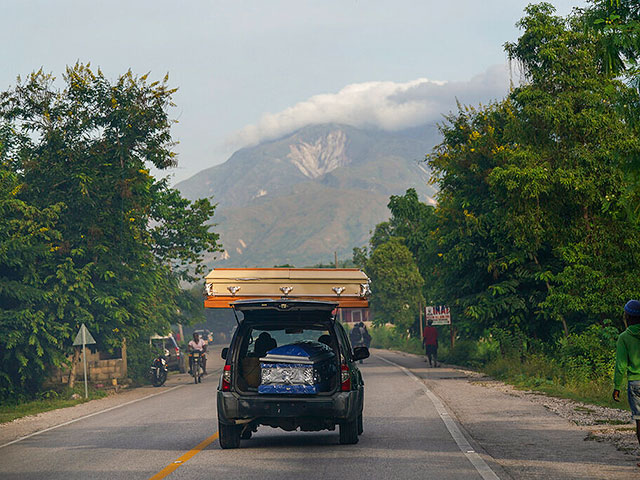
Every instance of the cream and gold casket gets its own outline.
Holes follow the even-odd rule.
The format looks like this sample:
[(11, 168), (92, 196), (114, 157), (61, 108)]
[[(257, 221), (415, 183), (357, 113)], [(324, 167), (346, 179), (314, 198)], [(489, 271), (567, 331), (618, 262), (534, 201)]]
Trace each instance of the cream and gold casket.
[(205, 287), (206, 291), (205, 308), (229, 308), (230, 304), (238, 300), (268, 298), (272, 299), (287, 298), (337, 302), (340, 308), (367, 308), (370, 291), (370, 281), (364, 272), (358, 269), (281, 268), (218, 268), (211, 271), (205, 278)]

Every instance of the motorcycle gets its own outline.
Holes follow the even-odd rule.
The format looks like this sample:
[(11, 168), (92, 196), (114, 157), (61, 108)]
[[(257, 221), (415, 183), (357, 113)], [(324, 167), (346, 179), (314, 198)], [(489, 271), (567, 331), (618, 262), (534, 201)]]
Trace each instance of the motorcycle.
[(154, 387), (158, 387), (163, 385), (167, 378), (168, 372), (167, 363), (164, 355), (160, 355), (154, 359), (150, 372), (151, 381)]
[(191, 374), (194, 378), (194, 383), (201, 383), (203, 373), (202, 362), (202, 352), (198, 351), (194, 351), (189, 354), (192, 360), (191, 363)]

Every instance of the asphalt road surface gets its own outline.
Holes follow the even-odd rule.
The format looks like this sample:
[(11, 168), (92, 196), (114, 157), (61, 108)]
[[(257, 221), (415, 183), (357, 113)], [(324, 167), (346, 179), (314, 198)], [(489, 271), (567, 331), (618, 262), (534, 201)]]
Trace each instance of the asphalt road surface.
[[(161, 393), (0, 447), (0, 479), (119, 479), (177, 478), (274, 479), (424, 479), (595, 478), (639, 478), (633, 462), (609, 446), (585, 442), (570, 429), (555, 427), (547, 431), (543, 422), (534, 421), (539, 427), (513, 432), (497, 421), (486, 422), (490, 402), (494, 418), (511, 426), (504, 414), (512, 416), (519, 406), (510, 405), (510, 414), (478, 385), (476, 394), (454, 381), (460, 374), (454, 369), (427, 369), (419, 358), (378, 351), (361, 366), (365, 381), (364, 433), (357, 445), (339, 445), (338, 431), (306, 432), (289, 432), (262, 426), (250, 440), (243, 440), (239, 449), (222, 451), (218, 446), (215, 395), (219, 375), (212, 373), (197, 386), (185, 375), (173, 376), (173, 386)], [(476, 416), (472, 407), (460, 409), (463, 424), (449, 406), (456, 395), (462, 395), (473, 404), (483, 403)], [(567, 443), (576, 440), (576, 452), (566, 452)], [(481, 430), (474, 418), (485, 422)]]

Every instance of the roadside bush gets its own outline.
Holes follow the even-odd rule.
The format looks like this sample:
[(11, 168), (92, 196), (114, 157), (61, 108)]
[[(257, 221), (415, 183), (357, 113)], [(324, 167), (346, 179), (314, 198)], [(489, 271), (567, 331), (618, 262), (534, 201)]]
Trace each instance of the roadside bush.
[(386, 326), (375, 326), (369, 330), (372, 338), (371, 347), (378, 348), (403, 351), (409, 353), (420, 354), (424, 353), (421, 340), (417, 338), (399, 334), (395, 328)]
[(3, 401), (0, 405), (0, 424), (12, 421), (16, 419), (29, 415), (34, 415), (43, 412), (71, 406), (91, 400), (105, 397), (108, 393), (104, 389), (100, 389), (91, 384), (88, 387), (88, 399), (84, 399), (84, 382), (78, 382), (73, 388), (63, 385), (58, 385), (51, 389), (38, 392), (33, 398), (27, 398), (23, 396), (17, 396)]
[(557, 357), (566, 374), (566, 380), (582, 382), (605, 378), (612, 379), (615, 366), (615, 346), (618, 333), (616, 328), (609, 326), (592, 325), (579, 334), (572, 334), (568, 337), (559, 339), (557, 343)]
[(136, 384), (149, 384), (149, 377), (148, 373), (153, 361), (154, 357), (149, 345), (147, 336), (145, 340), (141, 338), (134, 341), (127, 345), (127, 363), (128, 377)]
[[(452, 350), (446, 340), (439, 343), (438, 358), (441, 362), (478, 369), (490, 376), (521, 388), (530, 389), (571, 399), (619, 408), (626, 408), (626, 395), (621, 395), (622, 403), (616, 404), (610, 399), (615, 361), (615, 344), (618, 333), (617, 329), (609, 326), (592, 325), (582, 332), (563, 337), (551, 344), (529, 338), (520, 331), (510, 332), (505, 329), (493, 329), (484, 337), (478, 340), (458, 339)], [(420, 339), (399, 334), (394, 327), (381, 326), (370, 329), (372, 337), (372, 347), (393, 350), (422, 355), (424, 351)]]
[(499, 344), (493, 338), (489, 337), (478, 340), (458, 339), (455, 343), (452, 350), (448, 342), (440, 342), (438, 354), (439, 360), (443, 362), (458, 365), (479, 368), (498, 355), (499, 351)]
[[(626, 398), (622, 398), (622, 404), (616, 404), (610, 399), (613, 373), (615, 365), (615, 343), (618, 333), (617, 329), (610, 326), (591, 325), (582, 332), (560, 338), (552, 345), (529, 342), (529, 347), (518, 352), (516, 348), (503, 355), (495, 356), (481, 367), (482, 371), (493, 377), (523, 388), (538, 390), (549, 394), (618, 408), (626, 406)], [(512, 345), (519, 341), (513, 340)]]

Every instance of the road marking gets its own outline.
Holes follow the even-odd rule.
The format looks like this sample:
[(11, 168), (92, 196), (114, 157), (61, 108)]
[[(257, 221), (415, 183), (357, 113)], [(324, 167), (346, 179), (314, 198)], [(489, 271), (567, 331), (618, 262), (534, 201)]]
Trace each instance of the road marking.
[(96, 412), (71, 420), (58, 425), (41, 430), (19, 438), (10, 442), (0, 445), (1, 448), (11, 445), (40, 434), (74, 423), (78, 421), (92, 417), (96, 415), (104, 413), (153, 397), (167, 393), (178, 388), (184, 387), (186, 385), (178, 385), (167, 390), (159, 392), (137, 399)]
[(420, 385), (422, 389), (434, 405), (439, 415), (456, 443), (461, 451), (468, 459), (484, 480), (500, 480), (496, 474), (482, 458), (473, 448), (464, 436), (456, 423), (451, 417), (443, 403), (424, 383), (418, 376), (405, 367), (383, 357), (376, 355), (376, 357), (398, 368)]
[(149, 478), (149, 480), (158, 480), (162, 479), (166, 477), (177, 469), (198, 453), (209, 445), (213, 442), (219, 437), (219, 433), (218, 432), (204, 440), (191, 450), (186, 453), (170, 464), (162, 470), (156, 474)]

